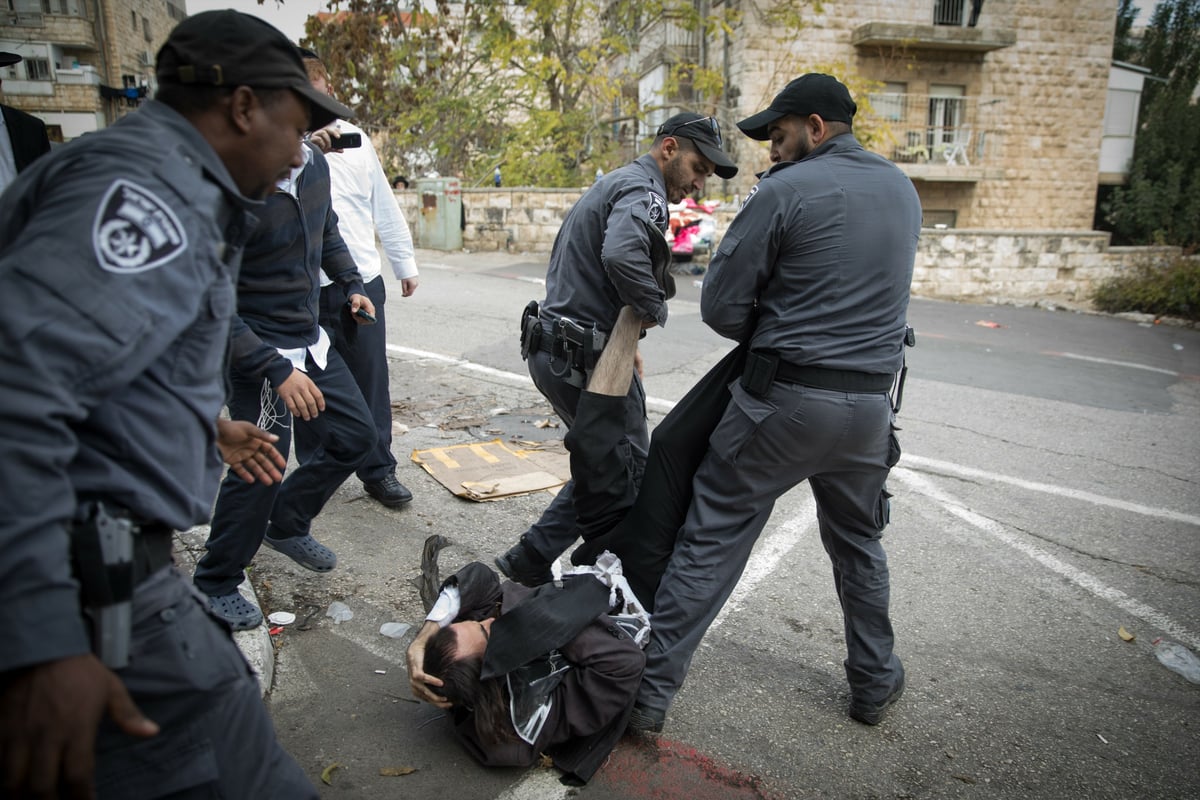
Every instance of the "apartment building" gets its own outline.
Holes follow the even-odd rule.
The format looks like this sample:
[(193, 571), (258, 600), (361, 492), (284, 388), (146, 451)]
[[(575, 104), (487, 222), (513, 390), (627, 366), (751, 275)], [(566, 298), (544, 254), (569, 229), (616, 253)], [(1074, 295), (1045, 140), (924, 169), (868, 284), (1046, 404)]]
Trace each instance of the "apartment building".
[[(1132, 140), (1141, 77), (1111, 60), (1118, 0), (824, 0), (819, 14), (806, 5), (799, 29), (785, 30), (767, 20), (773, 4), (762, 0), (701, 0), (697, 5), (703, 13), (735, 8), (742, 18), (732, 32), (717, 41), (703, 41), (671, 19), (650, 20), (639, 41), (639, 103), (649, 106), (673, 61), (686, 58), (724, 74), (725, 94), (719, 98), (680, 96), (664, 99), (663, 118), (677, 107), (702, 106), (717, 114), (743, 170), (727, 190), (744, 194), (754, 182), (753, 172), (768, 167), (766, 148), (739, 135), (732, 123), (766, 106), (791, 77), (816, 69), (838, 71), (851, 87), (870, 87), (858, 93), (862, 110), (856, 123), (877, 133), (872, 148), (897, 163), (912, 179), (921, 197), (927, 226), (1006, 230), (1091, 230), (1098, 184), (1121, 182)], [(1106, 126), (1106, 108), (1116, 117)]]
[(0, 49), (21, 54), (23, 62), (0, 69), (4, 102), (39, 117), (45, 122), (52, 140), (65, 141), (105, 126), (136, 107), (154, 91), (154, 56), (172, 28), (187, 15), (184, 0), (0, 0)]

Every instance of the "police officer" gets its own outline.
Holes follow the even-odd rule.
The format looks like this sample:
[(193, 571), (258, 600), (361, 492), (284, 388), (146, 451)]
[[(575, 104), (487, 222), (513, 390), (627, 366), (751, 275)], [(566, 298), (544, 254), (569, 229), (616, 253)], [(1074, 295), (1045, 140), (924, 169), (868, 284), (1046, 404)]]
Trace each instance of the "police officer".
[[(663, 235), (669, 223), (668, 203), (677, 203), (691, 193), (701, 191), (710, 174), (726, 179), (736, 176), (737, 168), (722, 149), (721, 133), (715, 118), (686, 112), (674, 115), (659, 127), (649, 152), (598, 180), (569, 211), (553, 244), (546, 280), (546, 295), (536, 315), (529, 313), (522, 325), (522, 347), (534, 383), (568, 427), (572, 426), (581, 390), (623, 306), (628, 305), (648, 324), (666, 325), (668, 296), (674, 289), (666, 269), (671, 258)], [(534, 525), (495, 564), (511, 580), (534, 586), (551, 579), (550, 564), (577, 539), (572, 482), (566, 484)], [(624, 404), (625, 427), (638, 479), (648, 448), (644, 387), (639, 374), (635, 374)]]
[(789, 83), (767, 109), (737, 124), (751, 139), (769, 140), (772, 163), (727, 230), (708, 268), (701, 300), (702, 319), (718, 333), (751, 346), (744, 371), (693, 480), (693, 498), (654, 602), (654, 628), (647, 652), (648, 662), (630, 726), (658, 731), (703, 635), (736, 584), (778, 497), (807, 478), (816, 502), (821, 538), (833, 564), (835, 590), (843, 608), (847, 649), (845, 668), (851, 690), (850, 717), (876, 725), (904, 688), (904, 671), (893, 651), (893, 632), (888, 612), (889, 574), (880, 538), (888, 517), (885, 481), (899, 451), (890, 447), (892, 408), (889, 391), (902, 363), (908, 299), (921, 218), (919, 198), (909, 179), (892, 163), (863, 149), (850, 130), (856, 106), (845, 86), (830, 75), (807, 74)]
[[(297, 764), (279, 746), (250, 669), (224, 627), (208, 615), (205, 603), (171, 564), (172, 532), (207, 520), (220, 474), (215, 423), (225, 398), (222, 375), (242, 244), (253, 225), (253, 202), (299, 161), (303, 131), (349, 112), (311, 89), (295, 47), (275, 28), (251, 16), (224, 11), (198, 14), (178, 24), (157, 56), (157, 98), (111, 127), (73, 142), (32, 164), (0, 198), (0, 458), (0, 621), (7, 643), (0, 651), (0, 755), (4, 796), (135, 798), (178, 797), (317, 798), (316, 792)], [(257, 446), (244, 437), (233, 444), (239, 461)]]

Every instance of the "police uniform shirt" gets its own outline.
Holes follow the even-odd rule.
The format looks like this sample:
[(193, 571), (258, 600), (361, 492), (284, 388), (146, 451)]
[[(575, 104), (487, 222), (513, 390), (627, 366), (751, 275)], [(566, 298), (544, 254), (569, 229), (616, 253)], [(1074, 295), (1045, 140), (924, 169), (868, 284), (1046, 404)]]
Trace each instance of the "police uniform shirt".
[(647, 154), (601, 178), (584, 194), (567, 215), (553, 245), (546, 281), (546, 295), (540, 311), (545, 318), (567, 317), (586, 326), (594, 324), (607, 333), (612, 330), (622, 306), (631, 305), (643, 318), (664, 326), (668, 316), (665, 293), (654, 280), (650, 257), (651, 247), (647, 222), (665, 233), (669, 220), (664, 180), (656, 159)]
[(822, 144), (802, 160), (777, 164), (764, 174), (731, 223), (709, 265), (702, 289), (701, 310), (703, 321), (721, 335), (740, 341), (749, 340), (753, 348), (776, 350), (785, 362), (871, 373), (894, 373), (902, 367), (902, 340), (921, 218), (920, 200), (909, 178), (891, 162), (867, 151), (848, 133)]
[(67, 526), (81, 497), (100, 497), (145, 518), (182, 530), (208, 519), (221, 471), (214, 424), (224, 401), (223, 371), (241, 246), (254, 220), (245, 213), (250, 206), (211, 147), (187, 120), (163, 104), (151, 102), (111, 127), (83, 137), (30, 165), (0, 199), (0, 482), (4, 495), (0, 532), (0, 623), (9, 643), (0, 653), (0, 671), (90, 651), (69, 566)]

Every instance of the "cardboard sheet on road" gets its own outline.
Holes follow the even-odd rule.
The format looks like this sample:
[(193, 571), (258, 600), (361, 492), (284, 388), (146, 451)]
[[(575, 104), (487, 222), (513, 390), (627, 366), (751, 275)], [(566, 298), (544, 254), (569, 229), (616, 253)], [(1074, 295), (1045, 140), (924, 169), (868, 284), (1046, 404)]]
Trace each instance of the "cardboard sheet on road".
[(420, 466), (456, 496), (479, 502), (548, 490), (555, 493), (570, 477), (569, 456), (560, 440), (548, 442), (506, 442), (497, 439), (487, 442), (477, 442), (413, 451), (410, 459)]

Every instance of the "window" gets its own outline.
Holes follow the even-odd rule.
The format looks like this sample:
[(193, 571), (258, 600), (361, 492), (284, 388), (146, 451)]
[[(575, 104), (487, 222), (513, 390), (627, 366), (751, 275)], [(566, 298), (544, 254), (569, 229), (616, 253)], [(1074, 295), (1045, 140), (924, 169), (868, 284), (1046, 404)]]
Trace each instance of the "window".
[(1135, 91), (1112, 89), (1108, 89), (1104, 136), (1114, 136), (1129, 137), (1134, 135), (1137, 121), (1140, 93)]
[(146, 42), (152, 42), (151, 28), (149, 19), (143, 15), (142, 20), (142, 26), (144, 34), (144, 38)]
[(957, 212), (954, 210), (923, 210), (922, 227), (939, 229), (954, 228), (956, 224), (956, 216)]
[(935, 25), (963, 26), (965, 0), (934, 0), (933, 21)]
[(965, 86), (930, 84), (928, 113), (928, 146), (931, 150), (950, 143), (954, 140), (956, 130), (965, 123)]
[(131, 25), (136, 33), (138, 26), (138, 16), (136, 12), (131, 10)]
[(890, 82), (885, 82), (883, 92), (871, 95), (871, 101), (877, 115), (882, 119), (893, 121), (900, 121), (905, 118), (907, 100), (906, 91), (907, 87), (906, 83)]
[(23, 62), (25, 67), (26, 77), (29, 80), (40, 80), (47, 81), (51, 80), (51, 75), (50, 64), (48, 58), (26, 58)]

